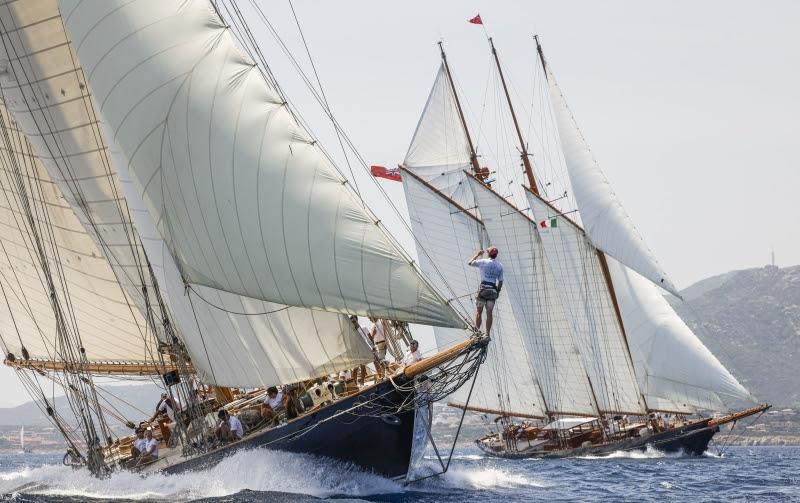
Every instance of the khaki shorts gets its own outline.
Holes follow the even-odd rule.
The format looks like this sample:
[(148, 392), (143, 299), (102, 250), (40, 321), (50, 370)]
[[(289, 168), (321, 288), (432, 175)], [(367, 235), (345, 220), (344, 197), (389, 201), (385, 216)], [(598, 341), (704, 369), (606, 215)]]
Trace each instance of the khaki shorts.
[(476, 303), (477, 307), (482, 307), (486, 306), (487, 309), (493, 309), (495, 302), (499, 295), (497, 290), (490, 288), (486, 288), (480, 290), (476, 298)]

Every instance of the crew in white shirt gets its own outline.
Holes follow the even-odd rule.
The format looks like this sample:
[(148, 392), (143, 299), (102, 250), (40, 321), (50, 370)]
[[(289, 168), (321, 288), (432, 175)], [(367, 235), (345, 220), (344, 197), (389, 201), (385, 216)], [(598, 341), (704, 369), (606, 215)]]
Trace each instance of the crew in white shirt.
[(226, 409), (220, 409), (218, 413), (219, 422), (216, 431), (216, 437), (220, 440), (226, 442), (235, 441), (244, 437), (244, 429), (240, 420), (235, 416), (230, 415)]
[(159, 441), (153, 437), (152, 428), (148, 427), (145, 432), (144, 442), (140, 444), (143, 448), (137, 462), (137, 465), (145, 464), (153, 462), (158, 459)]
[(407, 366), (420, 361), (424, 358), (418, 348), (418, 342), (415, 340), (411, 340), (410, 346), (405, 355), (403, 361), (403, 365)]

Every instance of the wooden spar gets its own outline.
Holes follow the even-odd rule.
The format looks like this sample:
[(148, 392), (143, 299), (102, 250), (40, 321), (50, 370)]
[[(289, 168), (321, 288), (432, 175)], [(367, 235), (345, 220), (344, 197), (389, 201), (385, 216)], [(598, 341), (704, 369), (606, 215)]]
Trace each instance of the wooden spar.
[(442, 61), (445, 69), (448, 80), (454, 99), (459, 116), (468, 144), (470, 151), (470, 163), (471, 161), (473, 171), (476, 175), (480, 173), (480, 167), (471, 137), (469, 131), (452, 77), (441, 40), (438, 44), (440, 49)]
[(507, 411), (460, 404), (451, 402), (448, 402), (447, 405), (454, 408), (474, 412), (492, 414), (507, 417), (515, 417), (529, 419), (546, 419), (546, 417), (524, 413)]
[[(125, 362), (121, 363), (111, 362), (87, 362), (80, 365), (81, 371), (87, 372), (91, 374), (118, 375), (158, 375), (171, 371), (178, 370), (176, 365), (169, 363), (164, 364), (148, 363), (129, 363)], [(16, 360), (12, 361), (5, 359), (4, 364), (12, 368), (45, 371), (53, 371), (62, 372), (71, 370), (71, 365), (65, 362), (49, 360)]]
[(479, 224), (483, 226), (483, 222), (474, 214), (470, 210), (465, 208), (448, 196), (414, 173), (403, 165), (398, 165), (398, 167), (405, 175), (409, 175), (430, 190), (450, 204), (455, 207), (461, 212), (465, 214)]
[(766, 411), (767, 409), (771, 408), (771, 405), (765, 403), (748, 409), (717, 418), (712, 419), (708, 421), (708, 426), (716, 426), (736, 421), (743, 418)]
[(488, 344), (489, 338), (484, 335), (479, 338), (470, 338), (449, 348), (442, 351), (420, 361), (407, 366), (402, 371), (406, 378), (411, 379), (455, 358), (462, 354), (474, 344), (484, 345)]
[(499, 74), (501, 81), (507, 100), (515, 128), (519, 141), (521, 152), (521, 157), (530, 188), (535, 194), (539, 195), (538, 187), (535, 181), (528, 153), (512, 103), (496, 49), (490, 36), (489, 40), (492, 52)]

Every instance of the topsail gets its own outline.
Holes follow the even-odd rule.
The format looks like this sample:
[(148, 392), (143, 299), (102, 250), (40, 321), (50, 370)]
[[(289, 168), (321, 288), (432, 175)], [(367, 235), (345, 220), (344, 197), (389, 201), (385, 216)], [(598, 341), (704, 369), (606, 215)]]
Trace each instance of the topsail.
[(128, 160), (130, 174), (186, 282), (281, 304), (435, 325), (463, 327), (465, 323), (428, 284), (350, 188), (313, 140), (299, 127), (282, 96), (268, 84), (254, 63), (238, 49), (228, 28), (205, 1), (167, 2), (147, 0), (132, 1), (59, 1), (65, 24), (94, 94), (94, 102), (110, 126), (114, 140)]

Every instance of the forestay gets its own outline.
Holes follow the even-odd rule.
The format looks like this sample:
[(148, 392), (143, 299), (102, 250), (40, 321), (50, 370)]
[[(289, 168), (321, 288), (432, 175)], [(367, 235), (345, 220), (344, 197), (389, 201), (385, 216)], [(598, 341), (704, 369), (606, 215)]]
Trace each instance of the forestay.
[(88, 362), (133, 363), (152, 362), (157, 344), (144, 319), (126, 295), (105, 258), (63, 197), (60, 190), (34, 155), (28, 142), (17, 130), (4, 106), (0, 105), (0, 119), (5, 129), (4, 139), (0, 144), (0, 276), (3, 297), (0, 301), (0, 338), (5, 354), (11, 353), (21, 360), (24, 346), (32, 359), (63, 360), (61, 348), (56, 338), (56, 320), (33, 237), (34, 233), (25, 206), (30, 205), (35, 228), (44, 246), (49, 266), (53, 272), (57, 298), (62, 306), (70, 306), (67, 329), (79, 334)]
[(550, 89), (550, 96), (567, 169), (583, 224), (587, 234), (593, 245), (639, 273), (657, 285), (675, 295), (680, 296), (675, 287), (644, 241), (629, 215), (622, 206), (604, 174), (594, 158), (572, 115), (549, 67), (547, 73)]
[(499, 259), (504, 265), (505, 285), (501, 296), (507, 296), (520, 326), (527, 352), (538, 375), (549, 410), (555, 412), (586, 414), (598, 414), (598, 406), (603, 407), (605, 402), (595, 403), (587, 371), (581, 356), (582, 351), (561, 301), (556, 281), (534, 225), (526, 216), (500, 196), (470, 176), (470, 183), (491, 243), (500, 249)]
[[(138, 231), (133, 225), (129, 208), (116, 172), (116, 166), (128, 166), (122, 155), (107, 148), (103, 137), (113, 139), (102, 126), (86, 87), (83, 71), (72, 53), (55, 0), (7, 4), (0, 12), (4, 31), (14, 33), (5, 39), (4, 49), (18, 56), (0, 78), (4, 95), (15, 118), (65, 198), (59, 203), (71, 207), (90, 236), (102, 246), (98, 258), (105, 254), (121, 283), (143, 313), (146, 309), (141, 286), (146, 285), (152, 305), (155, 296)], [(206, 382), (235, 387), (251, 387), (292, 381), (323, 374), (372, 360), (368, 349), (343, 316), (263, 302), (194, 285), (190, 298), (172, 260), (135, 190), (127, 190), (132, 202), (138, 200), (136, 224), (148, 231), (148, 251), (175, 326), (186, 344), (196, 368)], [(90, 339), (83, 339), (89, 355), (96, 351)], [(124, 354), (101, 355), (103, 360), (126, 358)], [(268, 315), (246, 316), (237, 313), (272, 312)], [(153, 316), (160, 317), (159, 306), (150, 305)], [(140, 342), (137, 354), (142, 355), (145, 349)], [(84, 302), (78, 302), (79, 309), (87, 309)], [(115, 335), (115, 330), (107, 329), (107, 336)], [(89, 306), (103, 306), (100, 302), (93, 302)], [(206, 304), (198, 295), (217, 306)], [(52, 310), (40, 314), (52, 316)], [(98, 265), (91, 271), (102, 271)]]
[[(442, 278), (452, 287), (453, 303), (466, 317), (474, 314), (474, 301), (479, 279), (478, 270), (467, 265), (467, 261), (477, 250), (485, 247), (486, 239), (483, 225), (473, 214), (442, 197), (408, 171), (403, 171), (403, 184), (412, 227), (415, 237), (424, 244), (424, 250), (418, 250), (421, 269), (435, 280)], [(529, 363), (517, 324), (505, 296), (501, 296), (496, 305), (492, 338), (486, 361), (478, 375), (471, 402), (487, 408), (544, 415), (544, 403), (535, 374)], [(438, 348), (443, 349), (465, 338), (464, 330), (439, 327), (433, 327)], [(465, 402), (469, 386), (463, 386), (457, 391), (455, 400)]]
[(580, 228), (534, 193), (526, 192), (531, 211), (538, 226), (538, 233), (560, 297), (567, 316), (571, 323), (602, 410), (644, 413), (644, 409), (626, 342), (613, 303), (596, 249), (588, 240)]
[(471, 170), (471, 155), (467, 137), (459, 116), (456, 103), (444, 63), (442, 63), (419, 121), (407, 153), (403, 165), (432, 186), (465, 208), (473, 208), (472, 195), (466, 183), (464, 170)]
[[(730, 411), (744, 404), (752, 405), (755, 401), (750, 394), (704, 345), (674, 311), (658, 289), (640, 275), (609, 258), (609, 266), (641, 388), (646, 396), (653, 396), (668, 400), (680, 407), (693, 407), (718, 411)], [(648, 401), (650, 407), (656, 407)]]
[(112, 129), (115, 141), (130, 162), (130, 174), (186, 282), (272, 302), (435, 325), (461, 327), (465, 325), (411, 264), (319, 148), (297, 123), (281, 95), (269, 85), (255, 63), (238, 49), (231, 32), (206, 1), (194, 0), (181, 2), (104, 0), (87, 1), (65, 0), (59, 2), (66, 27), (94, 94), (94, 101)]

